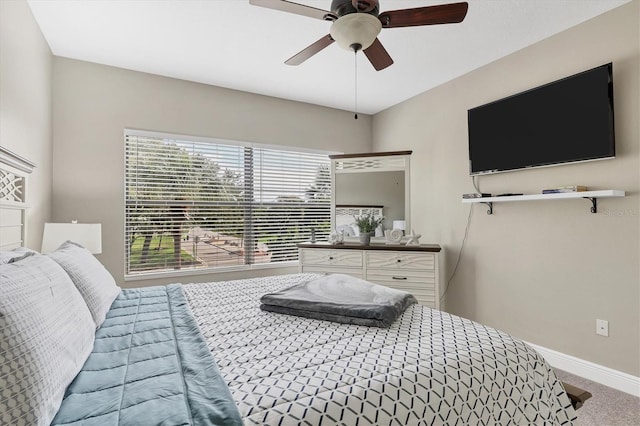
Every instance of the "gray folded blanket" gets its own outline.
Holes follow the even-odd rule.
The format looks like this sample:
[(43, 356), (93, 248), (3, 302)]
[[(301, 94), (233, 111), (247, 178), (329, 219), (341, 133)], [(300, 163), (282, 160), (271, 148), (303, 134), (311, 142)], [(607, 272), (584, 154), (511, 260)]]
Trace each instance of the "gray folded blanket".
[(349, 324), (383, 327), (388, 327), (412, 304), (417, 302), (414, 296), (407, 292), (378, 285), (353, 277), (341, 274), (331, 274), (272, 293), (266, 294), (261, 297), (261, 309), (266, 311)]

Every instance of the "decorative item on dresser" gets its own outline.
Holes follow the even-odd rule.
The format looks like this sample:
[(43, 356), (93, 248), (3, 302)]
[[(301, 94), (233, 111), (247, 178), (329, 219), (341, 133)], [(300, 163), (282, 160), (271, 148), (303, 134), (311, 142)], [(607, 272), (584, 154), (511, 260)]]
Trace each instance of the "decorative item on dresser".
[(367, 246), (370, 242), (370, 238), (375, 232), (378, 227), (383, 223), (384, 217), (382, 216), (376, 216), (371, 212), (370, 212), (361, 216), (355, 216), (355, 222), (359, 230), (360, 243)]
[(419, 239), (420, 239), (422, 235), (420, 234), (415, 233), (415, 232), (412, 228), (412, 230), (408, 237), (409, 237), (409, 239), (406, 244), (406, 245), (410, 246), (411, 245), (419, 245)]
[(334, 245), (326, 243), (302, 243), (298, 245), (301, 272), (339, 273), (354, 276), (378, 284), (407, 291), (413, 294), (420, 304), (439, 309), (439, 288), (438, 257), (441, 250), (439, 245), (424, 244), (407, 246), (403, 245), (373, 244), (365, 246), (354, 243), (346, 243), (339, 245)]
[(401, 242), (403, 235), (403, 231), (400, 229), (395, 229), (391, 230), (385, 230), (384, 232), (387, 245), (388, 244), (398, 244)]
[(328, 242), (331, 244), (342, 244), (344, 237), (344, 235), (342, 231), (337, 231), (337, 230), (331, 232), (328, 238)]

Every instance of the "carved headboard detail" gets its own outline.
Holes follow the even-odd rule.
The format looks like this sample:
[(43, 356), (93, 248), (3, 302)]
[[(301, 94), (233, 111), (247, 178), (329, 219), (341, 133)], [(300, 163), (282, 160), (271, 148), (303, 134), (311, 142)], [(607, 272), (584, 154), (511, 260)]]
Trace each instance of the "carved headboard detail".
[(361, 216), (367, 214), (371, 214), (375, 217), (383, 216), (383, 206), (378, 205), (374, 206), (354, 205), (335, 205), (335, 213), (336, 217), (348, 216), (351, 217), (351, 222), (354, 222), (356, 216)]
[(28, 176), (34, 168), (35, 164), (5, 148), (0, 145), (0, 250), (8, 250), (20, 246), (24, 246), (26, 239), (26, 211), (28, 207), (27, 198), (27, 188)]
[[(347, 237), (352, 236), (357, 236), (358, 232), (355, 223), (356, 217), (368, 214), (371, 214), (375, 217), (379, 217), (383, 216), (383, 206), (379, 205), (374, 206), (360, 205), (335, 205), (335, 222), (336, 226), (335, 229), (339, 232), (343, 232), (343, 235)], [(382, 227), (378, 231), (377, 229), (375, 236), (382, 236)]]

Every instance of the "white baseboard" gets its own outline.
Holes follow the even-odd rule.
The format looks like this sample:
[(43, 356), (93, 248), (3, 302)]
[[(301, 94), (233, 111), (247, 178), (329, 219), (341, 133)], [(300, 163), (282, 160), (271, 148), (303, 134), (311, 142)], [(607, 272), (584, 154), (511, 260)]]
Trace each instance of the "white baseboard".
[(543, 356), (548, 363), (553, 367), (621, 391), (635, 396), (640, 398), (640, 377), (638, 377), (581, 359), (527, 342), (532, 347)]

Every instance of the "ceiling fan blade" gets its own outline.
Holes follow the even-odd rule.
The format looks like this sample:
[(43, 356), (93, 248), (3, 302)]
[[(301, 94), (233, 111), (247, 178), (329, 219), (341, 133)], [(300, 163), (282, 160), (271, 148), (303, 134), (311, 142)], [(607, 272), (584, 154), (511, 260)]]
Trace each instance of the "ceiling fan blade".
[(331, 12), (300, 4), (284, 0), (250, 0), (249, 3), (253, 5), (291, 13), (306, 16), (323, 20), (328, 20), (332, 21), (338, 18)]
[(384, 47), (381, 43), (377, 37), (371, 46), (364, 50), (365, 54), (375, 69), (379, 71), (388, 67), (394, 62)]
[(328, 46), (334, 42), (334, 39), (328, 34), (301, 51), (287, 60), (284, 64), (291, 65), (299, 65)]
[(390, 28), (416, 26), (453, 23), (458, 23), (465, 19), (468, 8), (468, 2), (457, 3), (398, 10), (384, 12), (379, 15), (379, 18), (382, 23), (383, 28)]

